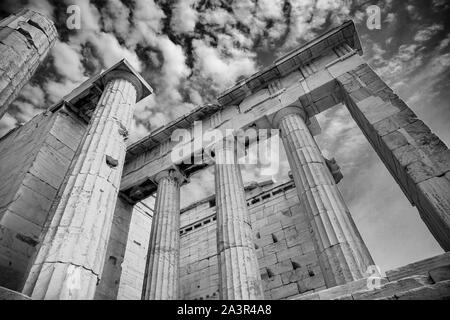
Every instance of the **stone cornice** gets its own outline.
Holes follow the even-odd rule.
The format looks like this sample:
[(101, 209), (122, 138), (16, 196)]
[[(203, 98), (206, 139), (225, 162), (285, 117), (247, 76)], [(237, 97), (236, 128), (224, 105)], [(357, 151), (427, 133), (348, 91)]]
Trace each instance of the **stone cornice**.
[(170, 138), (173, 131), (177, 129), (189, 129), (194, 121), (199, 121), (215, 113), (222, 108), (221, 106), (214, 104), (206, 104), (195, 109), (171, 122), (152, 131), (149, 135), (128, 146), (127, 151), (127, 161), (146, 150), (149, 150)]
[(183, 174), (178, 171), (174, 169), (169, 169), (171, 170), (166, 170), (162, 171), (156, 175), (155, 180), (154, 178), (155, 183), (159, 184), (160, 180), (167, 177), (176, 180), (180, 185), (184, 182), (189, 180), (183, 175)]

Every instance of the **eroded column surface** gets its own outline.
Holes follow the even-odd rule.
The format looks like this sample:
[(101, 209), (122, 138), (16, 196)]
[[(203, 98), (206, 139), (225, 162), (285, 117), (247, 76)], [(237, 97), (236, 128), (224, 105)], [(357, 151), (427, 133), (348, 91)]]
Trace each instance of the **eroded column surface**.
[(180, 223), (180, 187), (183, 177), (175, 171), (170, 170), (161, 173), (155, 178), (158, 185), (154, 214), (151, 231), (148, 257), (147, 274), (144, 295), (144, 300), (174, 300), (178, 299), (179, 291), (179, 273), (180, 237), (179, 233)]
[(45, 58), (57, 39), (57, 32), (53, 22), (41, 14), (25, 9), (15, 15), (12, 15), (0, 21), (0, 119), (7, 110), (9, 105), (15, 100), (23, 86), (29, 81), (39, 65)]
[(53, 209), (55, 214), (46, 227), (45, 236), (26, 282), (23, 292), (35, 299), (92, 299), (103, 268), (113, 217), (126, 151), (125, 138), (127, 130), (130, 127), (139, 84), (133, 76), (125, 72), (113, 71), (108, 76), (104, 91), (91, 118), (89, 127), (80, 145), (77, 156), (73, 162)]
[(437, 137), (425, 123), (418, 118), (402, 99), (393, 92), (367, 64), (363, 64), (353, 70), (337, 78), (341, 86), (343, 99), (350, 113), (396, 181), (410, 201), (418, 210), (422, 219), (442, 248), (446, 251), (450, 251), (450, 151), (444, 142)]
[(264, 298), (258, 263), (254, 246), (253, 236), (240, 169), (236, 159), (234, 143), (234, 139), (228, 139), (216, 144), (215, 153), (216, 157), (215, 172), (216, 203), (217, 213), (217, 240), (219, 263), (219, 290), (220, 298), (225, 300), (260, 299)]
[(374, 263), (355, 225), (347, 207), (319, 149), (305, 122), (306, 115), (301, 107), (290, 107), (280, 111), (274, 118), (274, 123), (279, 127), (300, 200), (305, 209), (321, 267), (327, 287), (332, 287), (363, 278), (368, 266)]

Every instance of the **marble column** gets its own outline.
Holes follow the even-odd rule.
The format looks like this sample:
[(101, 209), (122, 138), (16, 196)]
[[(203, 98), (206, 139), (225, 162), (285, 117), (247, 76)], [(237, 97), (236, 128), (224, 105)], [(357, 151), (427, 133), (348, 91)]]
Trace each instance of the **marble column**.
[(144, 295), (144, 300), (175, 300), (179, 298), (179, 268), (180, 246), (180, 237), (179, 233), (180, 225), (180, 186), (183, 180), (183, 176), (175, 171), (171, 170), (162, 172), (158, 174), (155, 180), (158, 184), (155, 208), (152, 224), (147, 262), (147, 274)]
[(122, 71), (112, 71), (104, 76), (105, 89), (92, 115), (89, 125), (67, 175), (52, 209), (52, 217), (46, 226), (45, 235), (25, 284), (23, 292), (35, 299), (93, 299), (96, 287), (101, 275), (108, 243), (126, 152), (125, 138), (131, 125), (134, 107), (141, 85), (137, 78), (130, 73)]
[(29, 81), (39, 66), (44, 60), (56, 42), (58, 35), (54, 23), (47, 17), (37, 12), (28, 9), (24, 9), (17, 13), (0, 20), (0, 120), (7, 111), (10, 105), (19, 95), (22, 89)]
[(363, 241), (356, 227), (340, 192), (315, 140), (309, 131), (306, 123), (308, 119), (302, 107), (292, 106), (279, 111), (274, 118), (274, 125), (279, 128), (287, 156), (293, 175), (300, 201), (304, 207), (309, 223), (310, 230), (327, 287), (331, 287), (344, 284), (364, 277), (368, 266), (374, 264), (370, 254)]
[(219, 264), (219, 290), (220, 298), (226, 300), (241, 300), (260, 299), (264, 298), (258, 263), (255, 250), (251, 225), (245, 197), (243, 182), (239, 166), (236, 160), (234, 137), (217, 143), (215, 147), (215, 177), (217, 224), (217, 240)]

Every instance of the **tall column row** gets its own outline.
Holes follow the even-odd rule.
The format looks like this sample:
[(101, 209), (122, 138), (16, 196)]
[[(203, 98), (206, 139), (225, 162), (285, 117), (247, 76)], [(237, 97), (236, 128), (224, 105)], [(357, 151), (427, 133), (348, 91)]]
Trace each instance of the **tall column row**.
[[(301, 203), (305, 208), (311, 233), (327, 287), (337, 286), (363, 278), (368, 266), (375, 264), (356, 227), (323, 156), (308, 128), (306, 114), (301, 107), (288, 107), (277, 113), (274, 118), (274, 125), (279, 128)], [(233, 136), (215, 144), (215, 181), (217, 220), (217, 247), (219, 267), (219, 290), (220, 298), (226, 300), (263, 299), (263, 292), (243, 183), (239, 165), (236, 158), (236, 142)], [(165, 174), (163, 179), (159, 180), (155, 217), (155, 221), (152, 230), (149, 257), (147, 286), (144, 297), (148, 299), (176, 299), (178, 290), (179, 224), (179, 185), (175, 177)]]
[[(139, 85), (130, 74), (115, 71), (109, 74), (104, 91), (94, 112), (89, 126), (63, 185), (53, 209), (54, 213), (25, 285), (23, 292), (36, 299), (92, 299), (102, 272), (126, 151), (123, 135), (130, 126)], [(301, 203), (305, 209), (327, 287), (343, 284), (362, 278), (367, 268), (373, 261), (355, 225), (322, 155), (306, 124), (307, 119), (302, 107), (290, 107), (277, 112), (273, 123), (279, 127)], [(217, 222), (217, 247), (219, 266), (220, 297), (225, 300), (264, 299), (263, 291), (242, 178), (236, 155), (235, 137), (218, 142), (215, 147), (215, 175)], [(158, 184), (147, 266), (147, 276), (143, 294), (144, 299), (179, 299), (180, 213), (180, 186), (185, 178), (174, 169), (159, 173), (154, 181)]]
[[(241, 173), (236, 159), (235, 142), (234, 136), (233, 139), (217, 143), (215, 150), (215, 175), (217, 214), (217, 238), (219, 266), (219, 290), (221, 298), (226, 300), (263, 299), (263, 290), (254, 246), (253, 237)], [(153, 300), (179, 299), (179, 261), (180, 241), (179, 237), (180, 219), (180, 185), (182, 177), (174, 171), (160, 173), (156, 180), (158, 185), (153, 223), (151, 232), (145, 284), (143, 292), (143, 298)]]

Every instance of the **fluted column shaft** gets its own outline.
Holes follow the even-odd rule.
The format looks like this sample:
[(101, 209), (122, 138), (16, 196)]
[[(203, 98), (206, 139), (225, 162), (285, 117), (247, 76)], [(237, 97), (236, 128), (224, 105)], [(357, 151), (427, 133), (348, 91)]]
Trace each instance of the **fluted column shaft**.
[(180, 183), (182, 178), (173, 171), (164, 172), (157, 176), (157, 180), (158, 186), (150, 239), (147, 271), (148, 269), (144, 297), (145, 300), (175, 300), (179, 298), (179, 267), (180, 245), (180, 237), (179, 233), (180, 225)]
[(305, 121), (306, 116), (303, 110), (299, 112), (285, 112), (278, 117), (277, 123), (280, 129), (287, 156), (293, 175), (300, 201), (305, 209), (321, 267), (327, 287), (339, 285), (363, 278), (368, 266), (374, 263), (356, 227), (345, 203), (330, 172), (315, 140), (310, 133)]
[(126, 153), (125, 137), (127, 129), (131, 126), (133, 111), (137, 96), (137, 88), (128, 75), (117, 72), (107, 83), (90, 121), (88, 129), (78, 149), (77, 156), (73, 161), (53, 208), (54, 215), (46, 227), (46, 233), (24, 287), (23, 292), (35, 299), (92, 299), (103, 268), (106, 251)]
[(219, 292), (221, 299), (227, 300), (260, 299), (264, 298), (258, 263), (255, 250), (251, 225), (245, 197), (243, 182), (239, 166), (236, 160), (234, 144), (234, 139), (228, 139), (216, 145), (215, 152), (216, 157), (215, 172), (216, 203), (217, 213), (217, 241), (219, 261)]

